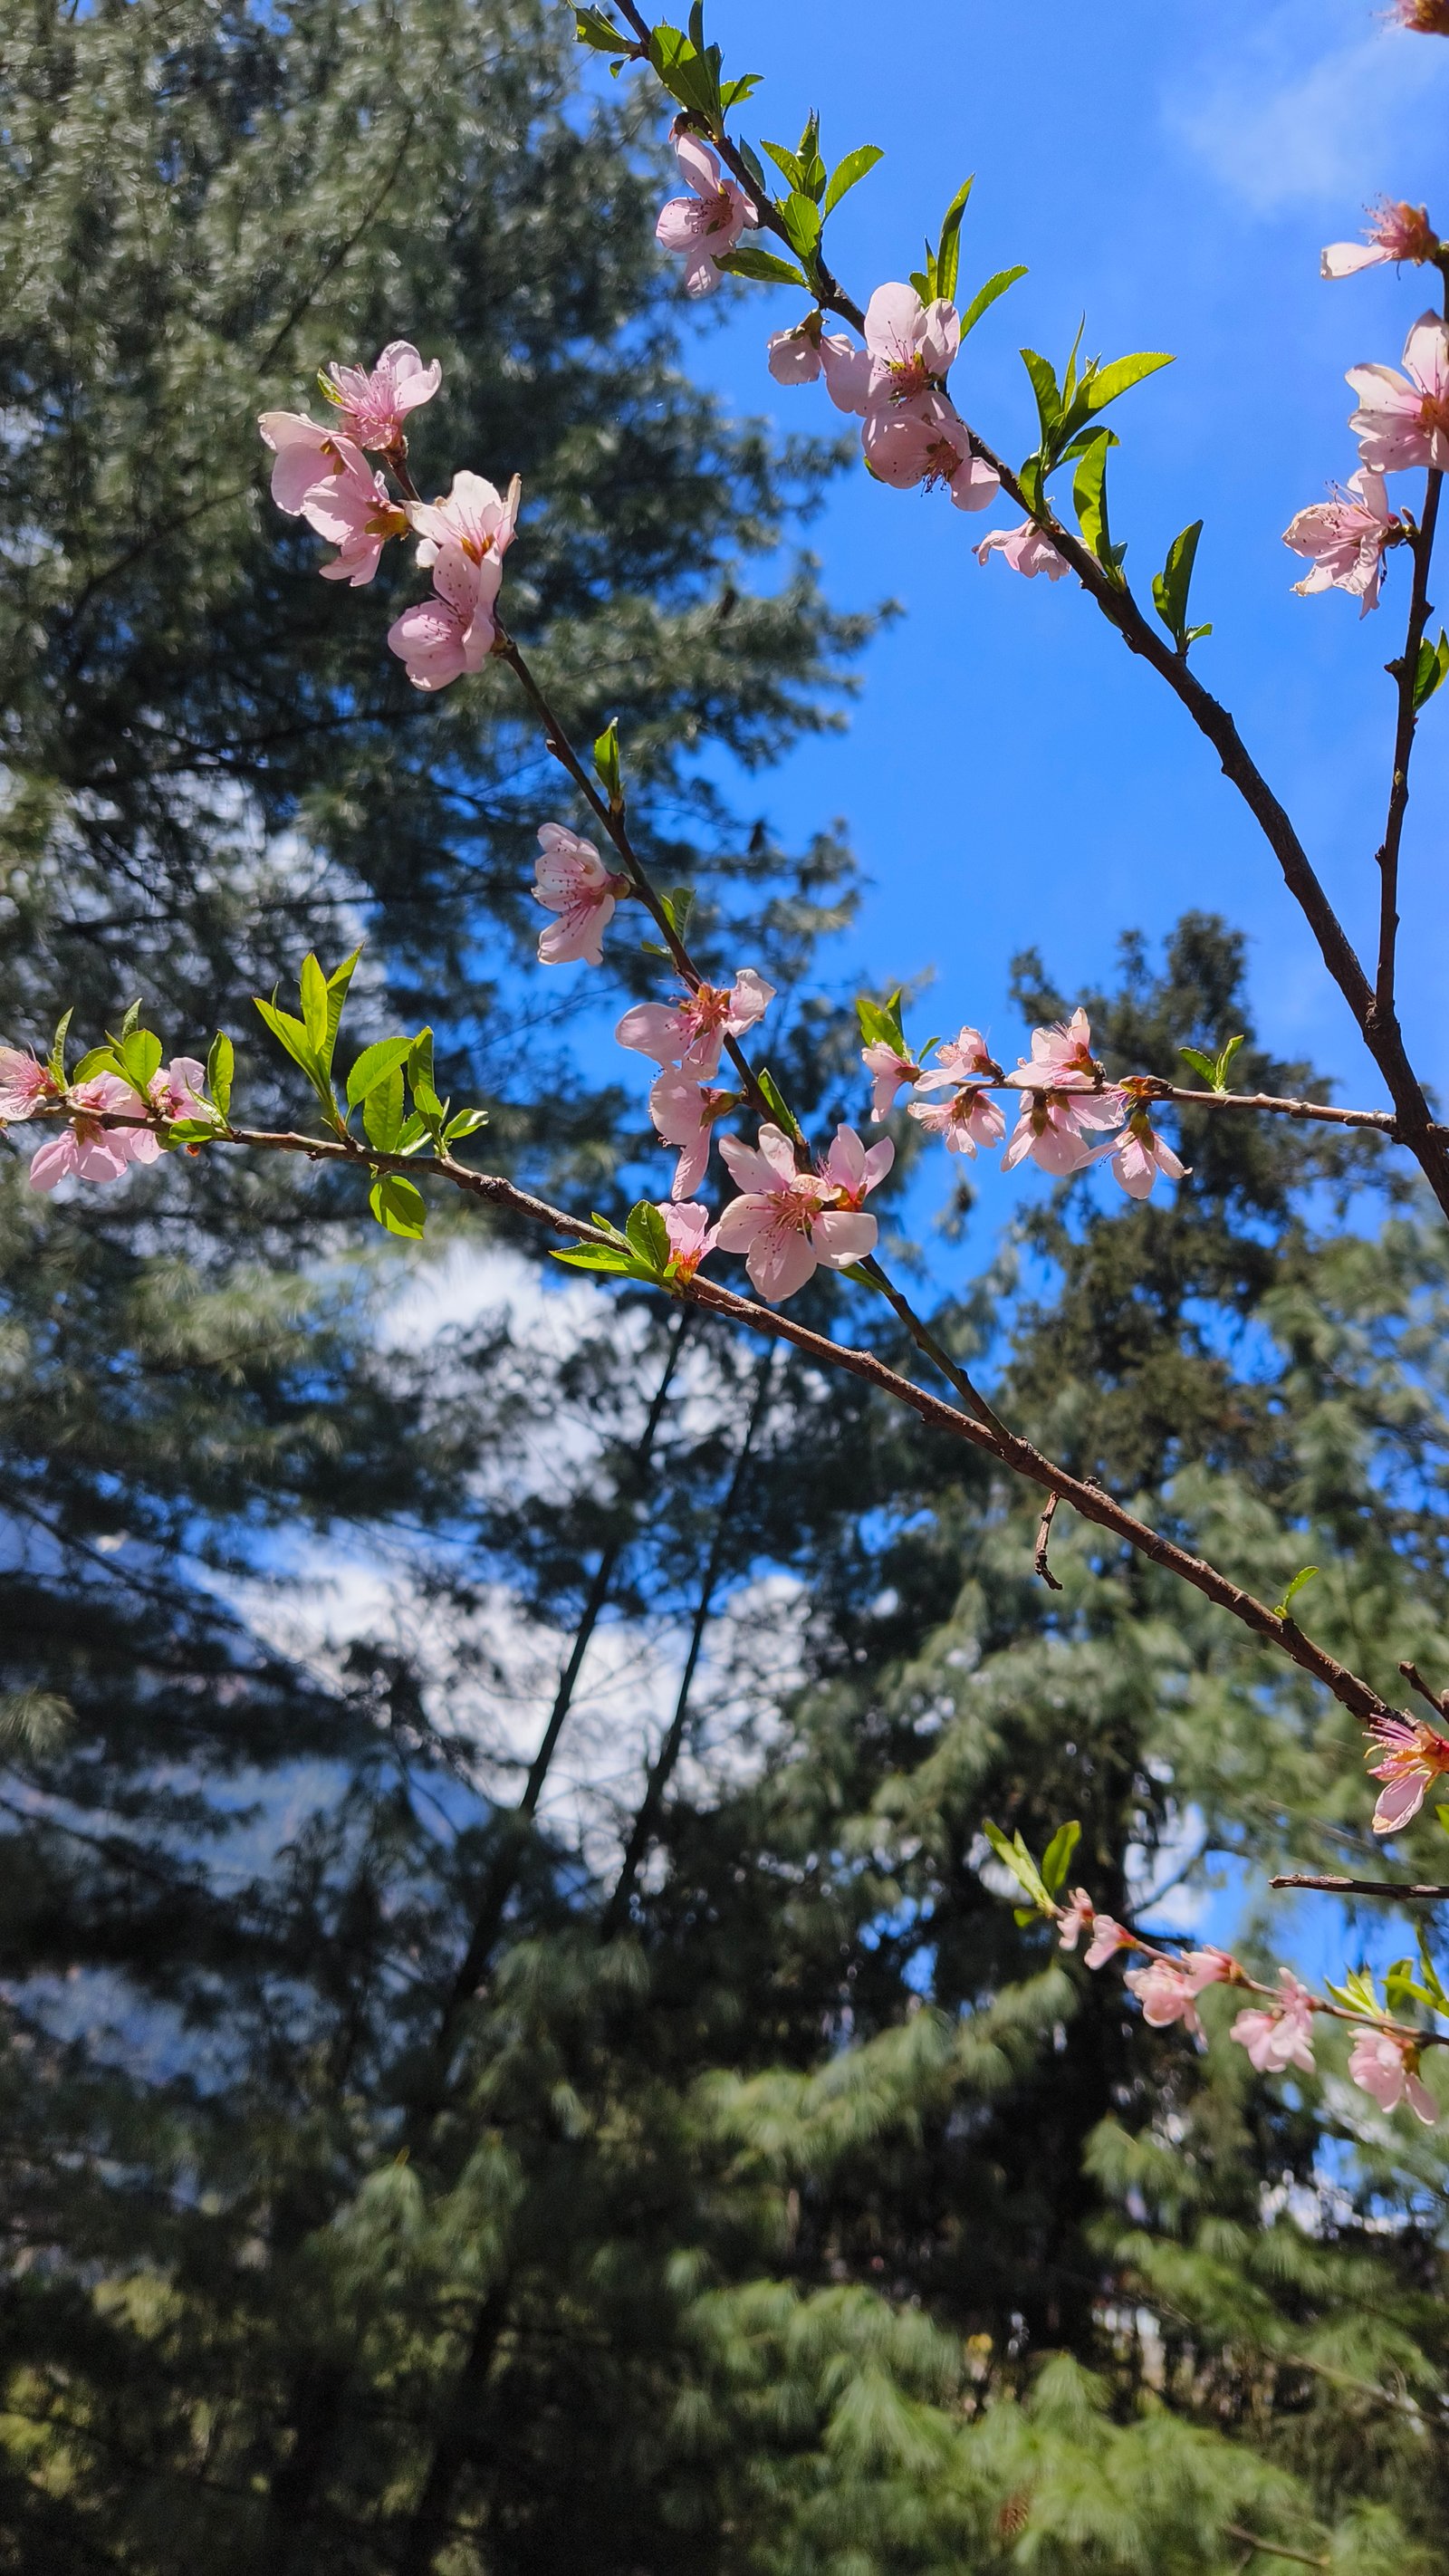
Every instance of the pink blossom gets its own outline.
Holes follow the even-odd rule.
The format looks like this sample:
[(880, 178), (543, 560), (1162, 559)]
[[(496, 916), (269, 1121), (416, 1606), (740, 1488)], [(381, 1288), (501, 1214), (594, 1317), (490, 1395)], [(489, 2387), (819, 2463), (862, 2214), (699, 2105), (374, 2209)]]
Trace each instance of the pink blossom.
[(800, 1290), (821, 1263), (838, 1268), (863, 1260), (874, 1250), (878, 1231), (873, 1217), (827, 1204), (835, 1198), (834, 1187), (822, 1175), (799, 1171), (790, 1139), (775, 1125), (762, 1125), (756, 1150), (734, 1136), (721, 1139), (720, 1152), (743, 1195), (726, 1205), (715, 1232), (721, 1249), (745, 1254), (749, 1275), (758, 1292), (770, 1302), (781, 1303)]
[(929, 392), (944, 380), (960, 348), (960, 322), (955, 306), (941, 298), (924, 307), (914, 287), (897, 281), (876, 288), (865, 314), (864, 335), (871, 362), (869, 397), (873, 408), (885, 403), (898, 403)]
[(1005, 1132), (1005, 1120), (1000, 1106), (978, 1087), (968, 1086), (956, 1091), (949, 1100), (938, 1102), (915, 1101), (908, 1105), (908, 1114), (928, 1134), (944, 1140), (948, 1150), (974, 1158), (978, 1146), (990, 1147), (999, 1142)]
[(1119, 1950), (1133, 1945), (1135, 1937), (1110, 1916), (1099, 1913), (1094, 1918), (1091, 1941), (1084, 1957), (1084, 1964), (1090, 1970), (1101, 1969)]
[(685, 291), (696, 298), (713, 290), (720, 278), (717, 260), (735, 249), (743, 231), (758, 222), (756, 207), (733, 181), (723, 175), (717, 155), (695, 135), (676, 127), (671, 139), (682, 176), (692, 194), (669, 200), (659, 213), (655, 236), (664, 249), (686, 256)]
[(999, 475), (973, 451), (969, 430), (945, 395), (932, 391), (898, 403), (868, 401), (861, 441), (867, 465), (877, 479), (896, 489), (945, 484), (955, 505), (970, 512), (989, 505), (999, 491)]
[(345, 439), (335, 427), (324, 426), (303, 415), (273, 409), (258, 416), (258, 427), (265, 444), (275, 452), (271, 476), (271, 499), (288, 515), (300, 515), (313, 486), (343, 470), (350, 457), (363, 463), (355, 444)]
[(1185, 1177), (1187, 1168), (1152, 1126), (1145, 1109), (1135, 1111), (1122, 1134), (1094, 1151), (1093, 1160), (1108, 1154), (1113, 1172), (1123, 1189), (1136, 1200), (1149, 1197), (1159, 1173), (1175, 1181)]
[(1002, 1168), (1008, 1171), (1029, 1156), (1042, 1170), (1055, 1177), (1068, 1177), (1094, 1158), (1085, 1132), (1117, 1125), (1126, 1107), (1122, 1093), (1108, 1089), (1094, 1096), (1068, 1090), (1034, 1089), (1023, 1098), (1016, 1128), (1004, 1156)]
[(841, 1123), (819, 1168), (823, 1178), (835, 1192), (834, 1206), (858, 1211), (867, 1195), (888, 1175), (895, 1159), (895, 1145), (889, 1138), (880, 1140), (867, 1149), (851, 1126)]
[(1030, 579), (1043, 571), (1053, 583), (1068, 573), (1072, 567), (1033, 521), (1028, 520), (1010, 531), (992, 530), (976, 547), (977, 561), (984, 565), (991, 553), (1000, 551), (1009, 567)]
[(1379, 1796), (1372, 1821), (1374, 1833), (1384, 1835), (1401, 1830), (1418, 1812), (1428, 1789), (1437, 1776), (1449, 1773), (1449, 1740), (1422, 1721), (1391, 1716), (1374, 1718), (1369, 1723), (1370, 1755), (1377, 1751), (1382, 1758), (1369, 1764), (1371, 1775), (1387, 1784)]
[(1360, 407), (1351, 415), (1349, 425), (1358, 437), (1363, 464), (1379, 474), (1419, 466), (1449, 469), (1449, 326), (1432, 311), (1421, 316), (1408, 333), (1403, 354), (1404, 376), (1381, 364), (1367, 364), (1348, 371), (1346, 379), (1360, 399)]
[(1439, 2107), (1418, 2073), (1419, 2054), (1413, 2043), (1380, 2030), (1365, 2030), (1356, 2038), (1347, 2064), (1352, 2082), (1371, 2096), (1386, 2113), (1396, 2109), (1405, 2098), (1424, 2125), (1435, 2125)]
[(1002, 1078), (1010, 1087), (1064, 1090), (1100, 1090), (1102, 1083), (1102, 1069), (1092, 1054), (1090, 1023), (1085, 1008), (1078, 1007), (1069, 1021), (1036, 1028), (1032, 1033), (1030, 1058), (1018, 1060), (1016, 1070)]
[(1232, 1983), (1241, 1981), (1241, 1972), (1234, 1957), (1210, 1945), (1202, 1949), (1186, 1953), (1179, 1964), (1179, 1972), (1194, 1997), (1213, 1983)]
[(692, 1279), (701, 1262), (716, 1244), (716, 1229), (711, 1228), (707, 1211), (702, 1205), (663, 1203), (656, 1208), (664, 1223), (670, 1244), (668, 1274), (684, 1281)]
[(1312, 505), (1297, 513), (1284, 533), (1284, 544), (1312, 561), (1312, 570), (1292, 588), (1304, 597), (1338, 586), (1362, 600), (1361, 616), (1378, 604), (1385, 546), (1401, 532), (1399, 517), (1389, 509), (1382, 475), (1362, 466), (1349, 480), (1347, 489), (1328, 502)]
[(488, 479), (466, 470), (456, 473), (450, 492), (433, 504), (412, 503), (408, 518), (420, 539), (416, 558), (421, 569), (435, 565), (453, 545), (460, 547), (467, 560), (478, 569), (484, 594), (492, 602), (501, 584), (501, 559), (514, 539), (522, 484), (516, 476), (504, 497)]
[(416, 347), (404, 341), (394, 341), (384, 348), (372, 369), (332, 364), (321, 377), (322, 392), (338, 407), (340, 429), (363, 448), (390, 450), (404, 444), (404, 420), (411, 411), (434, 397), (441, 383), (441, 364), (435, 360), (425, 369)]
[(347, 581), (356, 588), (372, 582), (386, 541), (407, 531), (408, 513), (391, 498), (385, 481), (348, 442), (338, 442), (339, 460), (336, 471), (313, 484), (302, 501), (301, 513), (318, 534), (341, 550), (335, 558), (321, 567), (322, 578)]
[(726, 1108), (737, 1104), (738, 1094), (696, 1086), (686, 1074), (666, 1067), (657, 1077), (649, 1093), (650, 1116), (661, 1141), (679, 1148), (679, 1161), (670, 1194), (675, 1201), (688, 1200), (701, 1183), (707, 1170), (713, 1122)]
[(1091, 1933), (1096, 1919), (1093, 1905), (1086, 1891), (1079, 1887), (1072, 1891), (1069, 1905), (1056, 1915), (1059, 1946), (1064, 1950), (1075, 1951), (1082, 1930)]
[(920, 1078), (918, 1088), (924, 1092), (981, 1080), (998, 1081), (1002, 1079), (1001, 1069), (990, 1053), (980, 1032), (973, 1027), (963, 1026), (955, 1040), (943, 1040), (935, 1049), (932, 1069)]
[(1307, 2072), (1315, 2071), (1312, 2041), (1312, 1997), (1287, 1968), (1279, 1969), (1282, 2001), (1266, 2009), (1251, 2009), (1240, 2012), (1231, 2026), (1230, 2037), (1244, 2047), (1254, 2068), (1260, 2072), (1281, 2072), (1291, 2064)]
[(552, 964), (580, 960), (596, 966), (602, 963), (602, 935), (612, 918), (618, 898), (627, 891), (627, 877), (609, 872), (594, 845), (551, 821), (538, 828), (540, 853), (535, 863), (535, 882), (530, 890), (536, 902), (561, 917), (541, 931), (538, 947), (539, 962)]
[(440, 548), (433, 566), (433, 596), (406, 610), (388, 630), (388, 648), (403, 661), (412, 685), (429, 693), (447, 686), (466, 672), (475, 672), (485, 665), (496, 635), (491, 605), (498, 588), (496, 569), (490, 585), (461, 545), (451, 541)]
[(1189, 2032), (1196, 2033), (1202, 2029), (1194, 2002), (1195, 1989), (1175, 1963), (1154, 1958), (1143, 1968), (1126, 1971), (1124, 1982), (1140, 2001), (1145, 2020), (1153, 2027), (1165, 2027), (1179, 2020)]
[(763, 1017), (775, 991), (754, 969), (741, 969), (728, 990), (701, 983), (694, 991), (682, 994), (674, 1005), (640, 1004), (625, 1012), (615, 1031), (618, 1042), (664, 1065), (677, 1065), (700, 1082), (710, 1080), (718, 1069), (725, 1035), (738, 1036)]
[(101, 1184), (119, 1178), (133, 1160), (152, 1161), (158, 1148), (156, 1139), (140, 1129), (108, 1129), (99, 1123), (101, 1113), (141, 1113), (137, 1096), (129, 1084), (113, 1074), (102, 1074), (72, 1089), (66, 1097), (73, 1114), (66, 1125), (36, 1151), (29, 1168), (30, 1186), (47, 1192), (68, 1174)]
[(1379, 263), (1425, 263), (1435, 258), (1439, 244), (1424, 207), (1415, 208), (1405, 202), (1382, 199), (1370, 211), (1373, 219), (1362, 243), (1341, 242), (1324, 247), (1321, 256), (1321, 273), (1325, 279), (1340, 279)]
[(164, 1071), (160, 1070), (152, 1077), (147, 1089), (150, 1102), (164, 1118), (172, 1121), (206, 1115), (205, 1090), (205, 1069), (199, 1060), (177, 1056)]
[(873, 1078), (871, 1114), (873, 1123), (880, 1123), (889, 1113), (901, 1089), (919, 1080), (921, 1068), (910, 1058), (899, 1052), (888, 1041), (876, 1041), (862, 1048), (862, 1061)]
[(0, 1125), (21, 1123), (32, 1117), (43, 1102), (56, 1095), (57, 1088), (44, 1065), (29, 1052), (0, 1045)]
[(767, 342), (767, 365), (772, 378), (783, 386), (815, 382), (823, 372), (830, 397), (840, 411), (861, 415), (866, 407), (871, 365), (870, 352), (856, 348), (844, 334), (824, 334), (818, 312), (792, 328), (771, 335)]

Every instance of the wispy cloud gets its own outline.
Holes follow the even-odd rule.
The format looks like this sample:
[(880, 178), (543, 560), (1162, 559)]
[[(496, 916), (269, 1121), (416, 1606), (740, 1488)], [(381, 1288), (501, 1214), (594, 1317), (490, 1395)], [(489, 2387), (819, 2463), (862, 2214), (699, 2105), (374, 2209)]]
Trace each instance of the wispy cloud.
[(1414, 183), (1400, 156), (1421, 160), (1435, 128), (1434, 105), (1449, 107), (1449, 45), (1437, 45), (1371, 17), (1361, 2), (1325, 12), (1321, 0), (1286, 0), (1225, 44), (1220, 39), (1196, 66), (1186, 94), (1176, 88), (1164, 105), (1169, 128), (1234, 192), (1260, 213), (1298, 204), (1353, 205), (1381, 191), (1403, 195)]

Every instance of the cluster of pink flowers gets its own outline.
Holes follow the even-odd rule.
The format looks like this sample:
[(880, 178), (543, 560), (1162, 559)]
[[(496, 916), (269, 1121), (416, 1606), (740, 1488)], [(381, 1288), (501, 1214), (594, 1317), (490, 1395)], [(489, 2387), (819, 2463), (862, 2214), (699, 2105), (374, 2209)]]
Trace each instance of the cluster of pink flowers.
[[(1298, 512), (1283, 535), (1285, 544), (1310, 561), (1311, 571), (1293, 587), (1303, 596), (1338, 587), (1361, 601), (1361, 616), (1378, 604), (1386, 549), (1404, 540), (1406, 524), (1389, 505), (1384, 475), (1418, 467), (1449, 468), (1449, 326), (1433, 311), (1424, 313), (1407, 333), (1402, 372), (1374, 362), (1349, 369), (1346, 379), (1358, 399), (1348, 425), (1358, 438), (1360, 467), (1330, 499)], [(1365, 242), (1329, 244), (1322, 253), (1322, 275), (1336, 280), (1385, 262), (1428, 262), (1438, 259), (1441, 247), (1425, 208), (1387, 201), (1376, 210)]]
[(818, 311), (793, 328), (774, 334), (767, 345), (770, 372), (780, 383), (801, 384), (822, 376), (835, 406), (862, 419), (862, 454), (874, 478), (896, 489), (944, 486), (957, 507), (973, 512), (989, 505), (1000, 489), (999, 475), (974, 449), (971, 432), (946, 393), (946, 379), (960, 347), (960, 321), (955, 305), (941, 298), (925, 304), (909, 283), (891, 282), (876, 288), (865, 314), (863, 350), (842, 334), (825, 334)]
[(337, 416), (330, 426), (300, 414), (272, 410), (258, 416), (261, 436), (274, 453), (272, 499), (289, 515), (300, 516), (340, 552), (322, 568), (324, 578), (370, 583), (389, 539), (412, 532), (419, 538), (417, 565), (432, 574), (432, 595), (395, 619), (386, 639), (415, 687), (431, 693), (482, 667), (496, 639), (494, 609), (502, 579), (502, 558), (515, 532), (520, 489), (516, 478), (506, 497), (476, 473), (459, 472), (448, 494), (432, 503), (394, 496), (384, 475), (369, 464), (363, 450), (378, 450), (403, 473), (407, 416), (439, 391), (442, 370), (436, 359), (426, 369), (414, 345), (399, 340), (385, 348), (372, 369), (331, 365), (319, 381)]
[[(1034, 1030), (1030, 1056), (1008, 1075), (992, 1057), (979, 1030), (968, 1026), (936, 1048), (930, 1071), (882, 1040), (863, 1048), (862, 1059), (873, 1080), (872, 1117), (879, 1124), (905, 1087), (921, 1093), (950, 1091), (942, 1102), (913, 1099), (907, 1113), (951, 1151), (974, 1156), (978, 1146), (994, 1146), (1005, 1134), (1004, 1114), (989, 1094), (988, 1085), (1014, 1089), (1023, 1094), (1015, 1127), (1002, 1160), (1006, 1170), (1029, 1158), (1054, 1177), (1064, 1177), (1107, 1155), (1119, 1184), (1134, 1198), (1148, 1195), (1160, 1173), (1175, 1180), (1185, 1177), (1185, 1166), (1152, 1126), (1145, 1105), (1134, 1105), (1131, 1087), (1110, 1085), (1092, 1055), (1090, 1023), (1080, 1007), (1068, 1022)], [(1103, 1129), (1123, 1129), (1103, 1144), (1091, 1141)]]
[(74, 1086), (59, 1085), (39, 1059), (22, 1050), (0, 1046), (0, 1126), (24, 1123), (48, 1106), (64, 1102), (68, 1114), (65, 1124), (34, 1153), (28, 1170), (31, 1187), (48, 1192), (67, 1176), (100, 1184), (119, 1179), (132, 1164), (154, 1164), (163, 1149), (159, 1135), (145, 1127), (111, 1127), (102, 1123), (106, 1116), (138, 1116), (146, 1104), (168, 1121), (204, 1113), (205, 1068), (194, 1059), (179, 1057), (152, 1077), (144, 1098), (120, 1076), (105, 1072)]
[[(1086, 1890), (1077, 1887), (1055, 1916), (1059, 1945), (1074, 1952), (1084, 1932), (1089, 1936), (1083, 1964), (1095, 1971), (1124, 1949), (1141, 1953), (1144, 1964), (1127, 1970), (1124, 1982), (1135, 1997), (1149, 2026), (1163, 2028), (1179, 2023), (1192, 2035), (1202, 2034), (1197, 1998), (1212, 1984), (1249, 1985), (1252, 1981), (1231, 1954), (1211, 1945), (1170, 1959), (1094, 1907)], [(1315, 2071), (1312, 2030), (1314, 2012), (1325, 2009), (1289, 1969), (1279, 1969), (1279, 1993), (1237, 2013), (1229, 2033), (1258, 2072)], [(1406, 2100), (1422, 2122), (1431, 2126), (1438, 2118), (1438, 2106), (1419, 2075), (1419, 2046), (1410, 2034), (1372, 2026), (1358, 2030), (1349, 2059), (1350, 2078), (1387, 2112)]]

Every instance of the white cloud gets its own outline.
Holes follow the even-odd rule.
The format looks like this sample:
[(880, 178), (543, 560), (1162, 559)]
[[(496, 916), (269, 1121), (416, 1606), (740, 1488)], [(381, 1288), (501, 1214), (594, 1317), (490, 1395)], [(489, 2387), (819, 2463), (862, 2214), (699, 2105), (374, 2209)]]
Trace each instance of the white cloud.
[(1325, 45), (1322, 0), (1289, 0), (1257, 21), (1235, 49), (1217, 41), (1188, 83), (1165, 103), (1168, 127), (1207, 163), (1222, 183), (1264, 214), (1295, 204), (1334, 205), (1347, 213), (1381, 188), (1402, 194), (1408, 183), (1393, 166), (1401, 135), (1433, 129), (1424, 111), (1440, 98), (1449, 106), (1449, 47), (1437, 46), (1381, 21), (1365, 26), (1363, 11), (1335, 12), (1341, 31)]

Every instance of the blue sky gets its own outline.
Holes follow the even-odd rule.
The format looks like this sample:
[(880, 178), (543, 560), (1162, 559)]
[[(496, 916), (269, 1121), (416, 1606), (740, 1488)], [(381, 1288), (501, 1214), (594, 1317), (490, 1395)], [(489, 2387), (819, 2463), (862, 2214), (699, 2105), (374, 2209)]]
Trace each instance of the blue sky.
[[(857, 0), (714, 0), (708, 23), (732, 70), (766, 75), (738, 130), (794, 144), (808, 107), (820, 108), (827, 160), (869, 140), (887, 157), (831, 221), (832, 263), (858, 294), (908, 271), (962, 176), (977, 173), (963, 238), (961, 292), (1019, 260), (1031, 272), (980, 326), (952, 383), (959, 403), (992, 443), (1019, 460), (1033, 441), (1023, 342), (1062, 359), (1084, 309), (1088, 350), (1171, 349), (1178, 363), (1117, 406), (1113, 523), (1140, 592), (1182, 524), (1205, 518), (1193, 605), (1216, 626), (1197, 661), (1286, 803), (1354, 935), (1370, 940), (1392, 727), (1392, 691), (1381, 667), (1400, 643), (1407, 584), (1395, 563), (1385, 608), (1361, 622), (1345, 597), (1298, 601), (1281, 529), (1356, 463), (1343, 370), (1370, 357), (1394, 363), (1436, 280), (1417, 269), (1326, 285), (1317, 274), (1319, 245), (1360, 231), (1365, 202), (1382, 192), (1421, 201), (1449, 228), (1449, 44), (1402, 34), (1358, 0), (1218, 0), (1210, 14), (1127, 0), (1102, 13), (1042, 0), (1025, 16), (957, 0), (921, 0), (889, 17)], [(936, 973), (930, 1027), (977, 1019), (1009, 1061), (1021, 1037), (1005, 997), (1009, 955), (1034, 942), (1066, 990), (1108, 975), (1124, 927), (1160, 934), (1188, 904), (1215, 906), (1248, 932), (1260, 1032), (1338, 1077), (1341, 1098), (1377, 1104), (1384, 1095), (1254, 827), (1161, 682), (1131, 660), (1073, 583), (1026, 582), (970, 551), (982, 528), (935, 496), (884, 492), (859, 472), (845, 479), (810, 536), (838, 602), (899, 599), (905, 614), (871, 649), (847, 735), (806, 747), (746, 793), (795, 833), (842, 815), (872, 881), (854, 955), (872, 977)], [(1449, 1086), (1441, 896), (1449, 689), (1425, 718), (1406, 848), (1402, 1010), (1425, 1072)], [(787, 290), (754, 289), (712, 312), (692, 363), (737, 409), (768, 413), (783, 431), (839, 426), (820, 388), (777, 389), (764, 371), (763, 339), (800, 307)], [(980, 1244), (1019, 1189), (984, 1175)]]

